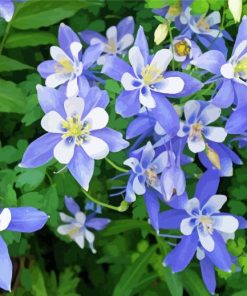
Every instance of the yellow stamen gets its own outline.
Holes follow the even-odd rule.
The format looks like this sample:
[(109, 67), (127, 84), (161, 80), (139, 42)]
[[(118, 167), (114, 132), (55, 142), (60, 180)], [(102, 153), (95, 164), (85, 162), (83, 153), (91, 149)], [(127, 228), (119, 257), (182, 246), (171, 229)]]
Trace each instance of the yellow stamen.
[(237, 64), (236, 64), (234, 68), (234, 72), (238, 74), (241, 77), (245, 79), (247, 79), (247, 57), (242, 58)]
[(162, 77), (161, 70), (155, 65), (148, 65), (142, 70), (141, 74), (143, 78), (144, 83), (147, 85), (154, 84), (162, 80), (163, 80), (163, 75)]
[(172, 5), (171, 5), (168, 10), (168, 15), (175, 17), (179, 15), (181, 11), (181, 7), (179, 3), (176, 4)]
[(201, 123), (196, 123), (192, 125), (190, 129), (189, 136), (191, 138), (195, 138), (202, 139), (202, 131), (203, 127)]
[(199, 220), (201, 223), (203, 227), (204, 232), (211, 234), (213, 233), (213, 223), (212, 219), (207, 216), (201, 216), (199, 219)]
[(115, 54), (117, 50), (115, 41), (114, 39), (110, 39), (108, 42), (108, 43), (105, 48), (105, 49), (108, 53)]
[(62, 134), (64, 139), (69, 138), (71, 137), (76, 139), (76, 143), (77, 145), (81, 145), (83, 142), (88, 140), (87, 134), (89, 136), (91, 127), (90, 124), (86, 124), (82, 123), (79, 116), (75, 116), (75, 117), (66, 118), (68, 119), (62, 123), (63, 128), (67, 130), (66, 133)]
[(174, 47), (175, 47), (175, 51), (178, 56), (186, 56), (190, 54), (191, 47), (190, 49), (190, 47), (185, 40), (182, 40), (177, 43), (176, 43)]
[(158, 179), (157, 174), (154, 169), (149, 168), (149, 170), (148, 168), (145, 172), (145, 174), (147, 178), (147, 182), (149, 185), (153, 185), (154, 186), (157, 182)]
[(74, 72), (74, 68), (72, 63), (67, 59), (62, 59), (64, 60), (60, 60), (55, 66), (55, 72), (58, 73), (70, 73)]
[(80, 228), (79, 227), (75, 227), (68, 232), (68, 236), (71, 238), (73, 238), (74, 235), (79, 232)]
[(210, 26), (206, 20), (205, 18), (200, 18), (197, 23), (197, 27), (202, 30), (207, 31), (211, 30), (210, 29)]

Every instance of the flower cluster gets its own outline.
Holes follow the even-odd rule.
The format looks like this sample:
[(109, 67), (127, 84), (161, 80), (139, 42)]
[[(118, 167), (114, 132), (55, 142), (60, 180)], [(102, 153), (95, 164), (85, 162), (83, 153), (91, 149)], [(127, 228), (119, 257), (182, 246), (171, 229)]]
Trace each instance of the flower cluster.
[[(118, 152), (125, 149), (130, 145), (123, 164), (130, 169), (122, 169), (124, 177), (129, 176), (126, 184), (118, 194), (124, 195), (126, 203), (134, 203), (138, 195), (143, 195), (150, 223), (155, 230), (157, 236), (166, 236), (161, 230), (174, 230), (179, 232), (179, 241), (164, 260), (164, 265), (171, 267), (173, 272), (179, 272), (185, 269), (195, 255), (200, 262), (202, 277), (209, 292), (215, 293), (216, 285), (214, 266), (224, 271), (231, 271), (231, 266), (237, 262), (227, 251), (226, 243), (228, 239), (233, 238), (236, 230), (246, 228), (247, 224), (244, 218), (219, 211), (227, 200), (225, 195), (217, 194), (220, 177), (229, 177), (233, 175), (233, 164), (241, 165), (242, 161), (232, 149), (232, 140), (238, 141), (240, 147), (247, 147), (246, 119), (247, 105), (246, 93), (247, 89), (247, 17), (242, 19), (232, 53), (227, 53), (226, 39), (231, 42), (232, 38), (227, 31), (221, 29), (221, 14), (216, 11), (207, 15), (193, 15), (190, 7), (191, 1), (182, 1), (182, 6), (167, 6), (153, 12), (166, 18), (169, 27), (174, 22), (178, 35), (173, 38), (171, 33), (170, 42), (165, 48), (157, 50), (149, 49), (148, 43), (143, 27), (137, 28), (137, 33), (134, 37), (134, 21), (132, 17), (127, 17), (106, 30), (106, 37), (94, 31), (86, 30), (77, 34), (68, 25), (60, 24), (58, 38), (59, 46), (52, 46), (50, 50), (51, 60), (42, 62), (38, 67), (38, 72), (45, 81), (45, 86), (37, 85), (37, 93), (40, 106), (44, 113), (40, 124), (46, 133), (31, 143), (24, 154), (20, 166), (24, 168), (34, 168), (46, 164), (53, 158), (65, 167), (84, 190), (88, 191), (94, 171), (95, 161), (105, 159), (110, 152)], [(94, 234), (88, 229), (103, 230), (111, 220), (104, 218), (96, 218), (94, 212), (88, 215), (84, 214), (72, 198), (65, 197), (66, 207), (73, 217), (60, 212), (60, 218), (65, 224), (58, 227), (58, 234), (69, 236), (81, 249), (87, 240), (91, 249), (94, 254)], [(119, 131), (107, 127), (109, 119), (108, 110), (109, 99), (107, 91), (103, 90), (106, 76), (118, 82), (122, 88), (116, 99), (115, 111), (119, 116), (129, 119), (126, 135), (127, 142)], [(199, 162), (205, 169), (198, 182), (195, 193), (192, 198), (188, 198), (186, 191), (187, 180), (199, 177), (188, 175), (183, 167), (195, 161)], [(0, 230), (8, 229), (18, 231), (26, 231), (24, 220), (22, 227), (16, 226), (15, 210), (4, 209), (0, 216)], [(35, 221), (30, 230), (38, 230), (45, 219), (42, 215), (42, 223)], [(8, 279), (0, 281), (1, 287), (9, 289), (9, 274)], [(6, 248), (0, 239), (1, 256), (6, 256)], [(11, 12), (6, 13), (0, 12), (9, 21)], [(161, 212), (163, 204), (172, 208)], [(209, 101), (202, 94), (212, 94)], [(88, 46), (84, 51), (82, 41)], [(9, 271), (9, 262), (5, 261)]]

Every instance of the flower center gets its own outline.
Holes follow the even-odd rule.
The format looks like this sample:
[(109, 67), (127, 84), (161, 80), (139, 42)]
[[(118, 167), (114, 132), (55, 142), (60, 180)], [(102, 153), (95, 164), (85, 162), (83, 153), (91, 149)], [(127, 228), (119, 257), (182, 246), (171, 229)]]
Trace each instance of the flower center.
[(199, 221), (201, 224), (203, 228), (203, 231), (206, 233), (212, 234), (213, 232), (213, 222), (211, 218), (207, 216), (201, 216), (199, 219)]
[(234, 73), (238, 75), (240, 77), (244, 79), (247, 79), (247, 57), (242, 58), (235, 66), (234, 69)]
[(207, 31), (211, 30), (210, 29), (210, 26), (206, 20), (205, 18), (200, 18), (197, 23), (197, 27), (202, 30)]
[(157, 182), (158, 179), (157, 174), (154, 169), (148, 168), (150, 169), (147, 169), (144, 173), (146, 176), (148, 185), (155, 186)]
[(68, 118), (67, 120), (63, 121), (62, 125), (63, 127), (66, 131), (62, 136), (64, 139), (71, 138), (75, 139), (77, 145), (81, 145), (84, 142), (88, 140), (88, 135), (90, 135), (90, 131), (91, 127), (90, 124), (81, 122), (80, 118), (77, 114), (76, 116)]
[(163, 80), (163, 75), (162, 77), (161, 70), (155, 65), (147, 65), (142, 71), (141, 73), (143, 80), (146, 85), (154, 84), (162, 80)]
[(116, 44), (114, 39), (110, 39), (109, 38), (108, 43), (105, 48), (106, 52), (113, 54), (116, 54), (117, 48)]
[(181, 8), (179, 4), (173, 4), (175, 5), (171, 5), (168, 10), (168, 15), (173, 16), (174, 16), (174, 17), (179, 15), (181, 11)]
[(78, 233), (80, 229), (79, 227), (75, 227), (73, 228), (68, 232), (68, 236), (72, 239), (74, 236), (74, 235)]
[(175, 51), (178, 56), (186, 56), (190, 54), (191, 47), (190, 49), (190, 47), (185, 40), (182, 40), (175, 44)]
[(201, 123), (196, 123), (192, 125), (191, 126), (189, 134), (190, 139), (194, 140), (198, 140), (202, 139), (202, 133), (203, 127)]
[(58, 73), (72, 73), (74, 72), (74, 68), (73, 65), (69, 59), (62, 59), (64, 60), (60, 60), (55, 66), (55, 72)]

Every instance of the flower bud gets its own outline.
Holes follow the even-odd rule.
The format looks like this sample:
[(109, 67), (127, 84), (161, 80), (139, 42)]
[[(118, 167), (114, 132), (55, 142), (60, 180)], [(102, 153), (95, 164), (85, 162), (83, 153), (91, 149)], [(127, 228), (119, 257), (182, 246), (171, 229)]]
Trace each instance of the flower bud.
[(207, 156), (210, 161), (216, 168), (220, 170), (221, 169), (220, 160), (218, 153), (213, 149), (206, 144), (205, 152)]
[(169, 25), (167, 21), (166, 20), (163, 24), (159, 24), (154, 33), (154, 41), (156, 45), (158, 45), (162, 43), (166, 38), (168, 34), (169, 29)]
[(127, 210), (129, 206), (129, 203), (127, 201), (123, 200), (118, 208), (118, 209), (119, 212), (123, 212)]
[(237, 21), (238, 22), (240, 22), (242, 11), (242, 0), (228, 0), (228, 6), (231, 13), (232, 14), (236, 24)]

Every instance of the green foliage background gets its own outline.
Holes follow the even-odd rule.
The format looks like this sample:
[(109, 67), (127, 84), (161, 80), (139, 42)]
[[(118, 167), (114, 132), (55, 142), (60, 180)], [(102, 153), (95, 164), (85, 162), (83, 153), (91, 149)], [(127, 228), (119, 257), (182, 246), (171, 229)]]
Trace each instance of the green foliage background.
[[(59, 23), (64, 22), (77, 32), (87, 29), (91, 29), (104, 33), (107, 27), (113, 25), (126, 16), (133, 15), (137, 28), (142, 25), (149, 41), (150, 48), (154, 48), (153, 33), (159, 22), (154, 17), (151, 9), (164, 5), (165, 0), (132, 1), (110, 0), (29, 0), (28, 2), (17, 4), (13, 21), (8, 24), (0, 18), (0, 140), (0, 207), (33, 206), (46, 212), (50, 217), (46, 227), (37, 233), (29, 235), (22, 235), (6, 231), (2, 233), (8, 245), (14, 265), (13, 292), (8, 295), (25, 296), (23, 295), (46, 296), (54, 295), (63, 296), (74, 296), (78, 295), (93, 296), (128, 296), (135, 295), (150, 296), (163, 295), (180, 296), (184, 295), (199, 296), (208, 295), (200, 277), (198, 263), (194, 262), (181, 274), (172, 274), (170, 270), (163, 267), (162, 262), (170, 247), (164, 239), (157, 237), (147, 222), (147, 216), (143, 199), (139, 198), (124, 214), (104, 209), (103, 215), (112, 218), (112, 224), (97, 235), (96, 243), (97, 255), (92, 255), (88, 249), (81, 250), (73, 243), (57, 234), (56, 229), (60, 222), (58, 212), (64, 210), (63, 199), (64, 195), (74, 196), (83, 208), (86, 198), (80, 188), (67, 171), (57, 174), (53, 174), (62, 167), (54, 161), (37, 169), (21, 169), (18, 165), (27, 145), (43, 133), (40, 124), (42, 113), (37, 101), (36, 84), (43, 82), (36, 70), (38, 64), (49, 58), (49, 46), (57, 44), (57, 34)], [(218, 295), (247, 296), (247, 257), (245, 243), (245, 233), (240, 231), (236, 240), (229, 243), (229, 250), (235, 255), (239, 256), (239, 263), (243, 270), (239, 271), (234, 270), (229, 274), (218, 271)], [(247, 211), (246, 201), (247, 197), (247, 164), (234, 169), (234, 177), (222, 179), (219, 192), (224, 193), (229, 197), (228, 208), (234, 214), (245, 215)], [(90, 194), (99, 200), (109, 203), (110, 187), (124, 185), (126, 180), (122, 179), (113, 181), (110, 179), (118, 173), (104, 161), (98, 161), (90, 189)], [(195, 0), (192, 5), (193, 13), (203, 13), (209, 10), (220, 10), (225, 19), (223, 25), (232, 35), (236, 35), (237, 28), (227, 7), (227, 0)], [(105, 88), (112, 99), (108, 110), (110, 117), (110, 125), (123, 133), (129, 122), (117, 116), (114, 110), (115, 98), (120, 90), (120, 84), (107, 78)], [(196, 181), (202, 172), (203, 168), (194, 163), (189, 165), (184, 169), (195, 179), (188, 179), (187, 192), (192, 196)], [(110, 156), (113, 161), (121, 166), (125, 156), (125, 151)], [(197, 98), (204, 99), (210, 97), (211, 91), (197, 93)], [(110, 204), (120, 205), (121, 198), (110, 198)], [(238, 152), (246, 164), (247, 158), (245, 150)], [(247, 13), (247, 3), (242, 10)], [(170, 5), (177, 1), (169, 0)]]

